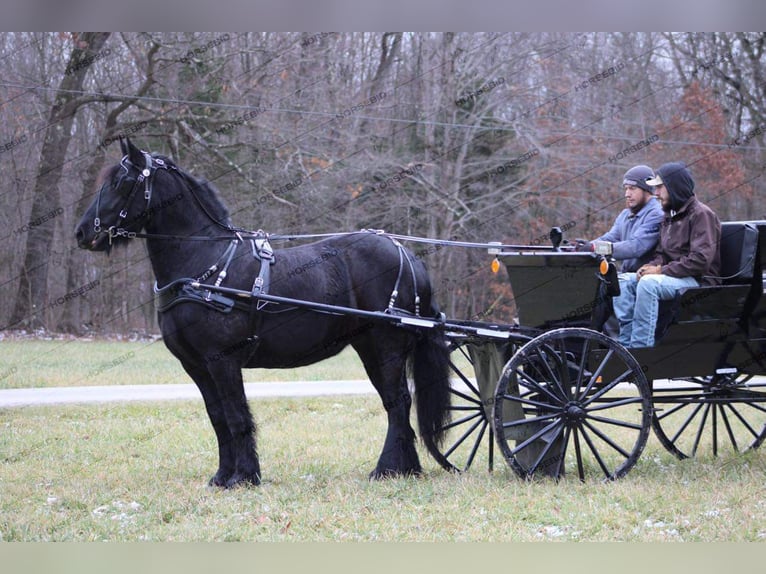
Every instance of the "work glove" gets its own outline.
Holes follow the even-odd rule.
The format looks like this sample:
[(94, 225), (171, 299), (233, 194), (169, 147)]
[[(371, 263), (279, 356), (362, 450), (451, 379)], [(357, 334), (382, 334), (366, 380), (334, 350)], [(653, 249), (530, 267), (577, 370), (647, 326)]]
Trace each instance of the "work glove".
[(575, 251), (580, 252), (592, 252), (593, 250), (589, 241), (584, 239), (575, 239)]
[(606, 241), (597, 241), (599, 240), (591, 242), (592, 247), (592, 251), (597, 254), (607, 256), (613, 254), (613, 243)]

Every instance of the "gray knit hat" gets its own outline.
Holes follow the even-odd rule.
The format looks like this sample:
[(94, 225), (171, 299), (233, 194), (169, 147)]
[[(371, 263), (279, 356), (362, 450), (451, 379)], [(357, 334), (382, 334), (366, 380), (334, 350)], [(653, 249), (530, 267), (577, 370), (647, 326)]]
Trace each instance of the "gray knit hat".
[(646, 181), (655, 177), (654, 171), (649, 167), (645, 165), (637, 165), (628, 170), (624, 175), (623, 180), (623, 186), (628, 185), (638, 187), (650, 193), (654, 192), (653, 186), (649, 185)]

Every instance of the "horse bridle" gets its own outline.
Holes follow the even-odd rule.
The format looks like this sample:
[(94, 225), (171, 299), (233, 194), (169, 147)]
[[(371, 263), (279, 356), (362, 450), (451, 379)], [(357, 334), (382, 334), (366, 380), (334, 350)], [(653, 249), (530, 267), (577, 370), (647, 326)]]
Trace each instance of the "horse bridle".
[[(117, 222), (107, 229), (110, 245), (115, 237), (125, 237), (129, 239), (140, 237), (161, 239), (218, 241), (222, 239), (230, 242), (225, 251), (211, 267), (194, 280), (198, 282), (203, 282), (217, 274), (215, 286), (220, 286), (227, 275), (229, 267), (240, 243), (245, 241), (244, 235), (248, 235), (252, 245), (253, 256), (263, 262), (254, 283), (253, 292), (266, 292), (268, 288), (269, 268), (275, 261), (273, 252), (268, 241), (268, 237), (263, 231), (249, 232), (226, 225), (216, 219), (199, 199), (193, 189), (188, 190), (211, 221), (216, 224), (233, 233), (236, 237), (202, 237), (153, 234), (143, 234), (120, 227), (128, 215), (128, 210), (138, 189), (144, 184), (144, 198), (147, 204), (144, 213), (151, 214), (150, 206), (152, 197), (152, 178), (157, 169), (178, 169), (173, 165), (140, 149), (145, 161), (145, 166), (139, 173), (119, 213)], [(132, 167), (138, 169), (127, 154), (120, 160), (120, 167), (123, 172), (114, 187), (120, 189), (129, 175)], [(93, 224), (95, 233), (101, 233), (100, 208), (101, 195), (106, 186), (106, 182), (99, 191), (96, 201), (96, 211)], [(205, 300), (209, 301), (212, 293), (208, 290)]]
[[(122, 236), (129, 239), (142, 238), (213, 241), (231, 240), (231, 237), (183, 236), (156, 234), (145, 234), (119, 227), (127, 218), (129, 208), (140, 185), (144, 182), (144, 198), (146, 202), (145, 214), (151, 214), (150, 206), (152, 197), (152, 178), (158, 169), (179, 171), (173, 163), (140, 150), (145, 160), (145, 166), (142, 171), (130, 160), (128, 155), (123, 156), (120, 162), (120, 167), (124, 171), (114, 188), (119, 189), (123, 184), (124, 179), (128, 177), (131, 168), (139, 169), (139, 174), (119, 213), (117, 222), (106, 230), (109, 236), (110, 244), (114, 237)], [(241, 240), (243, 236), (250, 236), (254, 238), (261, 238), (267, 234), (259, 230), (255, 232), (231, 226), (216, 219), (196, 194), (193, 187), (187, 188), (194, 199), (211, 222), (236, 236)], [(96, 201), (96, 211), (93, 224), (95, 233), (102, 232), (100, 216), (100, 207), (101, 195), (106, 184), (99, 190)]]
[[(129, 208), (139, 187), (144, 183), (144, 198), (146, 202), (145, 212), (149, 213), (152, 194), (152, 188), (151, 183), (153, 175), (157, 169), (162, 168), (167, 169), (168, 165), (161, 158), (153, 158), (149, 153), (141, 151), (145, 161), (145, 167), (139, 173), (119, 213), (117, 222), (107, 229), (110, 241), (122, 230), (121, 225), (127, 217)], [(124, 171), (115, 187), (119, 190), (130, 173), (130, 167), (139, 168), (130, 161), (128, 154), (120, 160), (120, 168)], [(96, 203), (96, 211), (94, 219), (94, 233), (102, 233), (100, 215), (100, 201), (105, 185), (99, 190)]]

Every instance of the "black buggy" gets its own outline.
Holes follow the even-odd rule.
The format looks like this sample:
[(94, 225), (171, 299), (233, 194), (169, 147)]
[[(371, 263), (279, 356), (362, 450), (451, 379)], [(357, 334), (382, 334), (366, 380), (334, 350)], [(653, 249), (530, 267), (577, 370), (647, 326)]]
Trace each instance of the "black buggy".
[[(766, 434), (766, 380), (757, 376), (766, 374), (766, 298), (764, 294), (764, 266), (766, 262), (766, 220), (722, 223), (721, 257), (723, 282), (720, 286), (688, 289), (672, 302), (661, 302), (656, 347), (627, 349), (600, 331), (609, 299), (617, 283), (614, 265), (598, 255), (576, 252), (559, 245), (560, 234), (552, 232), (553, 246), (490, 250), (507, 269), (518, 314), (519, 325), (458, 322), (461, 326), (475, 326), (474, 333), (460, 328), (447, 333), (452, 347), (453, 371), (462, 384), (453, 386), (453, 417), (442, 453), (455, 469), (465, 470), (479, 462), (493, 468), (495, 448), (519, 476), (576, 474), (580, 479), (595, 475), (611, 480), (623, 476), (636, 464), (652, 428), (663, 446), (679, 458), (758, 448)], [(465, 376), (471, 367), (476, 377)]]

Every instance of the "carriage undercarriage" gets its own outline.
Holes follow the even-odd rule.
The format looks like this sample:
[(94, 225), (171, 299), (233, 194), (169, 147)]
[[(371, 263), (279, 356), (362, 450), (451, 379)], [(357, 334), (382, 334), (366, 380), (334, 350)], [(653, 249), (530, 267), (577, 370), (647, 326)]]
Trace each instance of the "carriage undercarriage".
[[(597, 332), (582, 328), (564, 328), (543, 333), (530, 341), (512, 341), (501, 346), (487, 341), (453, 341), (454, 354), (476, 371), (476, 378), (465, 377), (466, 367), (452, 366), (461, 384), (453, 385), (452, 423), (444, 448), (444, 454), (456, 470), (465, 471), (478, 466), (493, 470), (497, 453), (521, 478), (572, 474), (583, 480), (589, 477), (611, 480), (625, 475), (637, 462), (652, 430), (664, 448), (680, 459), (698, 456), (717, 456), (731, 451), (740, 452), (759, 447), (766, 436), (766, 380), (738, 372), (717, 373), (709, 376), (647, 381), (642, 365), (618, 343)], [(495, 385), (491, 373), (498, 374)], [(583, 352), (570, 351), (579, 346)]]

